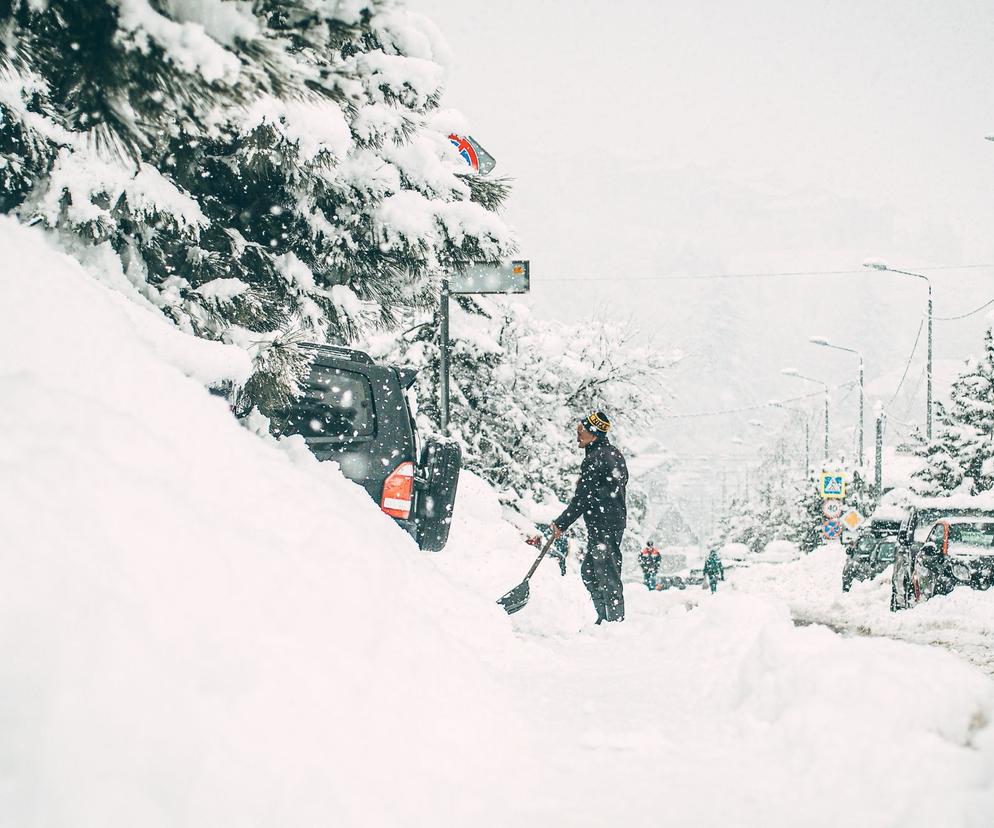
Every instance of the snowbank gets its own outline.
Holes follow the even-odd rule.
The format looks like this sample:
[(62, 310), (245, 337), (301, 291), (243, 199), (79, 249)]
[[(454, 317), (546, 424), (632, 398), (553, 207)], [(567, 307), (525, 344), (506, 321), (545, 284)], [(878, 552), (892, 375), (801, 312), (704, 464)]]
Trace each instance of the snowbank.
[[(223, 403), (187, 376), (191, 354), (225, 354), (224, 348), (188, 338), (188, 349), (156, 347), (181, 336), (163, 318), (97, 283), (36, 233), (0, 220), (0, 247), (9, 266), (0, 284), (0, 430), (5, 435), (0, 457), (0, 758), (0, 823), (7, 825), (264, 825), (480, 823), (487, 809), (481, 793), (494, 773), (514, 780), (506, 722), (517, 718), (475, 651), (480, 635), (498, 645), (510, 625), (496, 604), (481, 610), (450, 583), (334, 464), (318, 464), (299, 442), (277, 447), (240, 428)], [(434, 795), (454, 779), (459, 783), (442, 802)], [(516, 733), (514, 748), (528, 744), (527, 734)], [(452, 625), (459, 616), (472, 618), (472, 626)]]
[(939, 596), (910, 610), (893, 613), (889, 611), (891, 568), (887, 569), (871, 582), (854, 581), (850, 593), (840, 591), (845, 554), (840, 544), (829, 544), (791, 564), (779, 566), (760, 566), (735, 570), (732, 583), (737, 590), (774, 596), (788, 605), (795, 617), (804, 622), (825, 624), (843, 632), (896, 638), (923, 644), (939, 644), (973, 662), (989, 673), (994, 674), (994, 591), (982, 592), (961, 588), (946, 596)]

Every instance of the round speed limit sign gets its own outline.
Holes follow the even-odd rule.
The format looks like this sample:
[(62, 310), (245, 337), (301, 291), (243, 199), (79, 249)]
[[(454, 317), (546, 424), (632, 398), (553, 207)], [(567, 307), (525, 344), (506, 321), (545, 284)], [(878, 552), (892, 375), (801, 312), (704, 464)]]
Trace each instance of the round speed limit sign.
[(838, 500), (824, 500), (822, 509), (823, 514), (826, 518), (833, 519), (840, 517), (844, 507), (842, 502)]

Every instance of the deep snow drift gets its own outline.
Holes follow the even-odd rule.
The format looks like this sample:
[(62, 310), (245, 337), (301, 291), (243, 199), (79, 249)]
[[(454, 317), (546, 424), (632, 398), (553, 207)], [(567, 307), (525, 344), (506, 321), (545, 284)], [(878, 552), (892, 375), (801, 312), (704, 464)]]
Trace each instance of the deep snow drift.
[(472, 474), (462, 479), (450, 546), (440, 555), (426, 555), (331, 464), (318, 464), (295, 438), (278, 444), (239, 426), (203, 383), (246, 372), (240, 352), (180, 335), (110, 268), (95, 279), (36, 232), (1, 220), (0, 245), (8, 266), (0, 282), (0, 529), (0, 826), (476, 826), (521, 825), (987, 826), (994, 814), (994, 686), (984, 674), (947, 653), (886, 640), (842, 638), (823, 628), (794, 628), (783, 600), (759, 595), (656, 594), (628, 584), (629, 617), (625, 624), (596, 628), (574, 562), (565, 580), (552, 565), (539, 569), (526, 610), (508, 619), (493, 601), (520, 580), (535, 553), (502, 518), (494, 493)]

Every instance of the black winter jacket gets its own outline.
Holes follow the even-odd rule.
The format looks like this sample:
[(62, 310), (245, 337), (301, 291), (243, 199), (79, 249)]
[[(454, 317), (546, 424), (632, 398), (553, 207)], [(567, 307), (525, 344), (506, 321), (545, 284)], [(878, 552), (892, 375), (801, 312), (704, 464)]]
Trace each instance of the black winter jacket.
[(626, 488), (629, 476), (626, 463), (619, 450), (611, 444), (606, 436), (601, 436), (586, 448), (575, 493), (566, 510), (553, 522), (564, 531), (583, 515), (587, 527), (624, 528), (627, 522), (626, 497)]

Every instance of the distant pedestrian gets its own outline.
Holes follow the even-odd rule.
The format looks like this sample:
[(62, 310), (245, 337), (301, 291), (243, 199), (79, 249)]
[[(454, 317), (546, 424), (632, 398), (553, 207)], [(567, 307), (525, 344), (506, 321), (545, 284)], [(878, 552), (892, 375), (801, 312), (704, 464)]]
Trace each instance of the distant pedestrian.
[(712, 549), (709, 553), (704, 565), (704, 575), (713, 595), (716, 591), (718, 579), (724, 581), (724, 568), (716, 550)]
[(591, 596), (597, 615), (597, 624), (607, 621), (620, 621), (624, 619), (624, 600), (621, 576), (622, 562), (621, 541), (627, 523), (626, 490), (628, 479), (627, 465), (621, 452), (607, 439), (611, 424), (604, 412), (593, 412), (576, 424), (577, 444), (586, 451), (575, 493), (566, 509), (551, 525), (554, 536), (558, 537), (582, 516), (587, 528), (588, 548), (581, 567), (581, 577)]
[(642, 551), (639, 556), (639, 565), (642, 570), (644, 582), (648, 590), (655, 589), (661, 560), (659, 550), (655, 548), (654, 541), (649, 540), (646, 547)]

